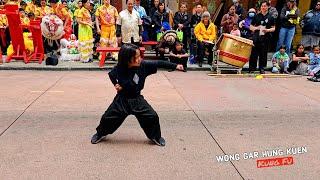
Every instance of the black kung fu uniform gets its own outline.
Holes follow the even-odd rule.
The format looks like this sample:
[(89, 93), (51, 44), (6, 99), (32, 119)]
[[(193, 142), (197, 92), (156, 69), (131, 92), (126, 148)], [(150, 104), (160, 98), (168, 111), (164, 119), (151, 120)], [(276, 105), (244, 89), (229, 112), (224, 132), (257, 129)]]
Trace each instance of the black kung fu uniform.
[(155, 111), (148, 103), (141, 94), (141, 91), (144, 87), (145, 81), (147, 76), (151, 75), (156, 73), (158, 68), (176, 69), (177, 64), (172, 63), (163, 61), (142, 61), (140, 67), (129, 68), (121, 68), (116, 66), (114, 69), (109, 72), (109, 77), (114, 85), (119, 84), (122, 88), (122, 90), (118, 92), (116, 96), (111, 104), (105, 112), (102, 117), (99, 125), (96, 129), (98, 134), (102, 136), (115, 132), (120, 126), (128, 115), (134, 115), (138, 120), (141, 127), (144, 131), (146, 135), (149, 139), (158, 139), (161, 137), (161, 133), (159, 121), (159, 117)]

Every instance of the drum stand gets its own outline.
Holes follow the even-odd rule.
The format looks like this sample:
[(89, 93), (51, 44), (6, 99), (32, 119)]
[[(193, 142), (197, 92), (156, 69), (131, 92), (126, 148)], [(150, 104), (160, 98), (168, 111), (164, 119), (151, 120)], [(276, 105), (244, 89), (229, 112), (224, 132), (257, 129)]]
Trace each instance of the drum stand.
[[(217, 74), (221, 74), (221, 71), (235, 71), (238, 73), (236, 74), (241, 74), (242, 70), (242, 68), (240, 67), (234, 66), (220, 61), (219, 58), (219, 54), (218, 45), (221, 43), (215, 43), (214, 47), (213, 48), (213, 61), (211, 70), (216, 72)], [(220, 36), (219, 40), (216, 42), (220, 42), (222, 36)]]

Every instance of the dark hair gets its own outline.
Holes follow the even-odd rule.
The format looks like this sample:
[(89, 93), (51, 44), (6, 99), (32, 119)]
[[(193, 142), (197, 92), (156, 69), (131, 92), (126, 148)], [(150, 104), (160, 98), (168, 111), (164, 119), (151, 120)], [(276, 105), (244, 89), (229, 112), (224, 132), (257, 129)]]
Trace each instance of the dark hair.
[(84, 7), (84, 4), (88, 2), (88, 0), (83, 0), (81, 1)]
[(267, 6), (271, 6), (270, 5), (269, 1), (265, 0), (263, 0), (262, 2), (261, 0), (260, 7), (261, 9), (262, 4), (266, 3)]
[(125, 44), (121, 46), (118, 56), (118, 67), (124, 68), (128, 68), (129, 63), (131, 62), (133, 58), (135, 58), (137, 48), (138, 50), (139, 48), (139, 47), (133, 44)]
[(279, 50), (282, 49), (286, 50), (287, 49), (285, 45), (281, 45), (279, 49)]
[(315, 45), (311, 48), (314, 50), (316, 48), (320, 48), (320, 46), (319, 45)]
[(195, 6), (196, 8), (199, 4), (201, 7), (203, 6), (202, 3), (198, 2), (200, 3), (196, 3)]
[(23, 1), (21, 1), (20, 4), (20, 6), (27, 5), (27, 3)]
[(304, 45), (300, 43), (300, 45), (299, 43), (296, 47), (296, 49), (300, 49), (298, 48), (300, 47), (302, 46), (304, 49)]
[(159, 2), (157, 9), (159, 13), (160, 11), (160, 5), (163, 5), (164, 7), (164, 8), (163, 12), (167, 12), (166, 11), (165, 3), (163, 2)]

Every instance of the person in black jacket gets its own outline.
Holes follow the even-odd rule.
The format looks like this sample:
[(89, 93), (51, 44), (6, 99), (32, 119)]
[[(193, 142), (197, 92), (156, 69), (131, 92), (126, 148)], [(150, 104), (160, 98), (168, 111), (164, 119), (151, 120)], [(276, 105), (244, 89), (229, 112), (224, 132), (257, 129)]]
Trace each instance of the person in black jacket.
[(200, 22), (201, 22), (202, 15), (203, 11), (203, 7), (201, 3), (199, 3), (194, 7), (195, 11), (195, 14), (192, 15), (191, 20), (191, 28), (190, 32), (191, 34), (191, 38), (190, 51), (191, 57), (189, 58), (194, 58), (196, 57), (197, 47), (197, 43), (196, 38), (194, 34), (194, 29), (196, 25)]
[(164, 22), (169, 23), (169, 14), (166, 10), (165, 8), (165, 4), (164, 2), (160, 2), (158, 8), (158, 9), (154, 14), (152, 17), (152, 22), (153, 22), (155, 26), (155, 30), (158, 32), (162, 32), (165, 31), (165, 27), (164, 29), (163, 24)]
[(296, 29), (296, 25), (299, 24), (299, 16), (300, 12), (296, 4), (296, 0), (288, 0), (286, 4), (281, 11), (280, 18), (281, 24), (281, 28), (279, 34), (279, 39), (277, 45), (276, 51), (278, 51), (282, 45), (285, 45), (287, 48), (286, 52), (290, 57), (291, 50), (291, 46), (295, 33)]
[(181, 30), (183, 33), (183, 39), (182, 41), (184, 45), (184, 49), (187, 50), (188, 48), (188, 37), (190, 37), (190, 31), (191, 15), (186, 12), (187, 10), (187, 4), (184, 2), (183, 1), (180, 5), (180, 11), (175, 13), (174, 18), (174, 29), (177, 30)]
[(117, 94), (111, 104), (105, 112), (102, 117), (99, 125), (96, 129), (97, 132), (93, 136), (91, 140), (91, 144), (96, 144), (103, 140), (106, 135), (114, 133), (121, 125), (127, 116), (131, 115), (135, 115), (139, 122), (147, 137), (157, 145), (161, 146), (165, 146), (165, 140), (161, 137), (161, 133), (158, 115), (152, 107), (148, 103), (141, 94), (141, 92), (144, 87), (145, 81), (148, 76), (156, 73), (158, 68), (174, 69), (183, 70), (183, 66), (168, 62), (160, 61), (141, 61), (139, 47), (133, 44), (124, 44), (121, 48), (119, 52), (118, 64), (109, 73), (109, 77), (114, 86), (117, 91)]

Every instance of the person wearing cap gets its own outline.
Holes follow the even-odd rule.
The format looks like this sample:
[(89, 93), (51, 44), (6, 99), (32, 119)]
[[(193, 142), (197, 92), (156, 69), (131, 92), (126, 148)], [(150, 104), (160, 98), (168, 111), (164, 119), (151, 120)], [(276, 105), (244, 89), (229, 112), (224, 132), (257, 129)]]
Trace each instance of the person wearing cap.
[(79, 49), (81, 56), (81, 61), (87, 63), (85, 62), (89, 62), (92, 60), (93, 48), (93, 40), (94, 42), (93, 35), (93, 23), (91, 17), (90, 10), (89, 12), (90, 7), (90, 3), (89, 0), (82, 0), (83, 7), (80, 10), (77, 15), (77, 21), (79, 25), (79, 32), (78, 36), (79, 42)]
[(281, 25), (280, 31), (279, 33), (279, 37), (276, 50), (278, 51), (281, 46), (284, 45), (287, 47), (286, 52), (290, 57), (291, 50), (291, 46), (295, 33), (296, 29), (296, 25), (299, 24), (300, 19), (299, 16), (300, 12), (296, 5), (296, 1), (294, 0), (288, 0), (287, 2), (281, 11), (280, 17)]
[(239, 17), (236, 13), (235, 14), (236, 9), (235, 5), (232, 5), (231, 7), (230, 5), (229, 12), (223, 16), (221, 21), (221, 25), (223, 28), (223, 32), (226, 33), (230, 33), (233, 28), (233, 24), (238, 23)]
[(60, 3), (58, 3), (58, 0), (50, 0), (50, 6), (52, 7), (53, 13), (54, 14), (58, 16), (64, 23), (64, 30), (65, 32), (64, 37), (65, 39), (69, 39), (70, 35), (71, 35), (73, 30), (72, 29), (72, 19), (71, 15), (65, 7)]
[(256, 15), (256, 10), (254, 8), (250, 8), (248, 14), (246, 18), (239, 23), (239, 25), (241, 32), (241, 37), (248, 38), (246, 39), (250, 39), (252, 38), (252, 34), (250, 28), (250, 27), (252, 20)]
[(125, 43), (123, 44), (131, 43), (139, 46), (142, 41), (142, 30), (143, 32), (142, 23), (139, 14), (133, 7), (134, 5), (133, 0), (128, 0), (127, 3), (127, 9), (124, 10), (119, 13), (119, 16), (117, 20), (117, 28), (116, 35), (118, 39), (118, 43)]
[(198, 23), (194, 29), (194, 33), (196, 37), (197, 41), (197, 51), (198, 57), (197, 55), (197, 60), (199, 64), (199, 67), (202, 67), (203, 58), (208, 55), (208, 64), (212, 66), (213, 56), (213, 45), (216, 40), (217, 34), (217, 27), (211, 22), (210, 17), (210, 13), (207, 11), (202, 14), (202, 19), (200, 23)]
[(168, 53), (172, 51), (175, 47), (175, 43), (179, 41), (177, 35), (176, 31), (172, 30), (169, 30), (165, 32), (161, 38), (158, 45), (157, 46), (157, 51), (158, 51), (160, 55), (160, 59), (162, 60), (166, 60), (164, 56), (165, 53)]
[(117, 47), (118, 45), (116, 35), (116, 21), (118, 17), (118, 12), (116, 8), (110, 4), (110, 0), (104, 0), (104, 5), (98, 7), (95, 14), (96, 18), (96, 23), (97, 33), (101, 35), (100, 40), (100, 46), (103, 47)]
[(259, 69), (261, 74), (265, 74), (265, 69), (267, 65), (268, 43), (269, 42), (271, 37), (270, 34), (271, 33), (275, 31), (275, 22), (274, 18), (270, 15), (268, 11), (269, 5), (270, 5), (268, 1), (263, 1), (260, 5), (260, 11), (253, 19), (250, 26), (250, 29), (253, 33), (253, 37), (252, 37), (254, 45), (252, 49), (251, 55), (249, 63), (249, 72), (252, 72), (256, 70), (257, 66), (257, 61), (259, 58)]
[(310, 10), (305, 14), (301, 23), (302, 27), (302, 36), (301, 45), (302, 43), (305, 47), (306, 48), (310, 50), (312, 46), (319, 45), (320, 39), (320, 0), (318, 0), (316, 5), (315, 5), (314, 9)]

